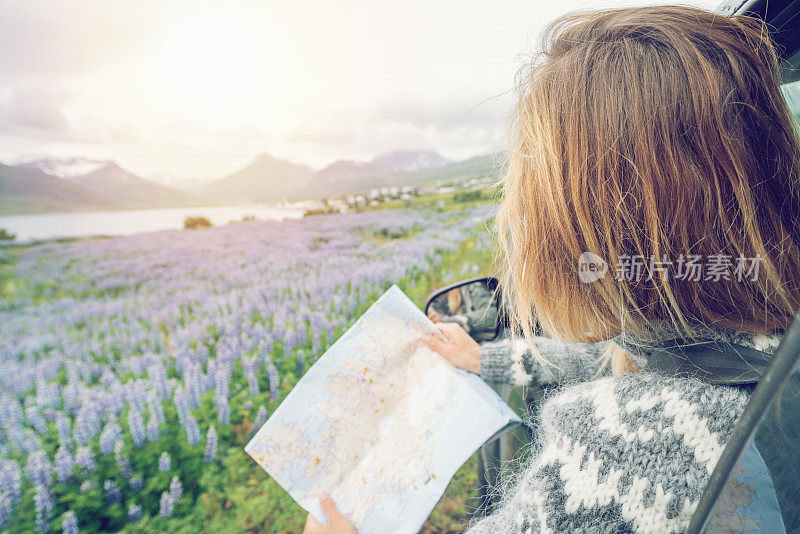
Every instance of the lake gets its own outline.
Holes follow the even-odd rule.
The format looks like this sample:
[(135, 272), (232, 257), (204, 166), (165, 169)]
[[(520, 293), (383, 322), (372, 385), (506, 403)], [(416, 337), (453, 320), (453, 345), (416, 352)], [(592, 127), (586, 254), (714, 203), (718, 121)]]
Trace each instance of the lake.
[(119, 210), (84, 212), (72, 212), (0, 216), (0, 228), (4, 228), (16, 236), (16, 242), (24, 242), (43, 239), (105, 235), (125, 235), (171, 229), (182, 229), (184, 220), (188, 216), (204, 216), (216, 227), (234, 221), (240, 221), (245, 216), (253, 216), (257, 219), (277, 220), (301, 218), (306, 210), (299, 207), (280, 207), (262, 204), (241, 204), (235, 205)]

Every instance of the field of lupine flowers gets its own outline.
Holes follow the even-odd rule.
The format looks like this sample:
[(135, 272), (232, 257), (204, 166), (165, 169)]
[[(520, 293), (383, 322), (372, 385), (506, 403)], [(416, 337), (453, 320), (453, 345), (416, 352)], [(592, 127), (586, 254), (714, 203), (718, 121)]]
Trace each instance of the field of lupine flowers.
[[(316, 358), (387, 288), (395, 282), (420, 305), (431, 289), (459, 278), (488, 273), (492, 240), (483, 225), (491, 209), (486, 205), (453, 211), (396, 210), (317, 216), (295, 221), (276, 222), (254, 221), (195, 231), (168, 231), (131, 236), (0, 248), (0, 532), (300, 532), (306, 515), (244, 452), (242, 448)], [(425, 528), (440, 531), (464, 526), (464, 498), (474, 484), (474, 464), (462, 468)]]

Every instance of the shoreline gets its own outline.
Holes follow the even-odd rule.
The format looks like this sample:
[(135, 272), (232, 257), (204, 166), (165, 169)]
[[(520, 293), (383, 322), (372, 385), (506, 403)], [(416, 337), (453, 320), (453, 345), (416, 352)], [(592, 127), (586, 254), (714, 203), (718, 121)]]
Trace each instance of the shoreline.
[(62, 242), (86, 239), (102, 239), (169, 230), (183, 230), (186, 217), (202, 217), (208, 219), (215, 228), (252, 219), (260, 221), (279, 221), (303, 218), (307, 209), (298, 205), (242, 204), (205, 205), (200, 206), (182, 206), (174, 208), (145, 208), (130, 210), (76, 211), (0, 216), (0, 227), (17, 236), (14, 240), (0, 241), (0, 247), (21, 246), (52, 242)]

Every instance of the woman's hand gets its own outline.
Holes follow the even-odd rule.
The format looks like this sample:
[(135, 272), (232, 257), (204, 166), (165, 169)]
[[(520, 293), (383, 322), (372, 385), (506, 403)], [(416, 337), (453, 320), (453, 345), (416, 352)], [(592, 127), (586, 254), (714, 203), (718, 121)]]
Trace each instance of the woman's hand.
[(440, 354), (455, 366), (480, 375), (480, 345), (459, 325), (455, 323), (437, 323), (436, 326), (449, 342), (442, 341), (439, 337), (429, 334), (424, 337), (424, 341), (428, 347)]
[(337, 509), (333, 500), (327, 493), (323, 493), (320, 497), (320, 504), (328, 520), (328, 525), (324, 525), (320, 523), (309, 513), (304, 527), (303, 534), (357, 534), (357, 531), (350, 521)]

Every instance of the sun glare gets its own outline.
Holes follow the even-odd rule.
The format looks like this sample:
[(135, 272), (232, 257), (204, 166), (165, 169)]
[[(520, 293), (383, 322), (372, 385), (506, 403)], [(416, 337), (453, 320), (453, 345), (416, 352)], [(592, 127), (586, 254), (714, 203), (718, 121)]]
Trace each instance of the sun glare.
[(253, 24), (241, 19), (208, 16), (203, 18), (192, 18), (173, 28), (164, 45), (158, 62), (159, 84), (162, 98), (166, 98), (174, 108), (191, 117), (221, 118), (232, 113), (236, 113), (258, 104), (257, 99), (263, 98), (268, 85), (269, 70), (268, 51), (268, 36)]

